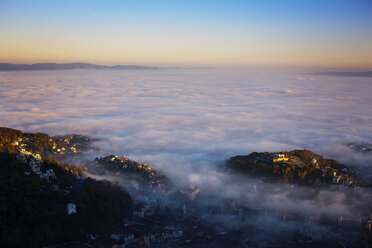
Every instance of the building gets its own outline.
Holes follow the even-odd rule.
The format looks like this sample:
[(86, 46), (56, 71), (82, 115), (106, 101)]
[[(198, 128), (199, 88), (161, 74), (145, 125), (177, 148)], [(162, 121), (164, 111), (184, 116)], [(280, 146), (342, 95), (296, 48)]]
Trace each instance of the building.
[(287, 158), (285, 154), (274, 154), (273, 157), (273, 163), (281, 162), (285, 162), (289, 161), (289, 160), (288, 156)]
[(29, 163), (29, 167), (30, 166), (32, 171), (36, 174), (40, 175), (41, 174), (41, 170), (39, 161), (32, 158)]
[(365, 227), (366, 231), (372, 233), (372, 212), (371, 214), (370, 212), (369, 217), (366, 221), (365, 223)]
[(45, 174), (49, 177), (54, 177), (55, 175), (54, 170), (52, 169), (48, 169)]
[(226, 199), (221, 202), (221, 213), (238, 213), (238, 209), (236, 207), (235, 201), (233, 199), (227, 200), (229, 199)]
[(149, 209), (149, 205), (138, 204), (135, 208), (133, 212), (133, 216), (137, 216), (142, 218), (145, 217), (146, 213)]
[(76, 213), (77, 213), (76, 204), (72, 203), (68, 203), (67, 206), (67, 213), (70, 215)]
[(27, 161), (26, 156), (21, 152), (19, 152), (16, 156), (17, 160), (21, 162), (22, 163), (26, 163)]
[(315, 157), (311, 160), (311, 164), (313, 165), (317, 163), (317, 161)]
[(194, 201), (199, 194), (200, 192), (200, 188), (198, 187), (192, 187), (188, 188), (185, 188), (180, 190), (180, 194), (181, 193), (187, 196), (190, 200)]
[(187, 215), (187, 209), (185, 204), (183, 204), (183, 217), (186, 217)]

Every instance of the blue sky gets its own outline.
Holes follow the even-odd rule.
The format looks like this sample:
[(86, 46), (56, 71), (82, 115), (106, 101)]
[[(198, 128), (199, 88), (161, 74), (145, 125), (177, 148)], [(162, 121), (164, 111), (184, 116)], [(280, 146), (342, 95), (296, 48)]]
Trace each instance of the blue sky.
[(272, 65), (339, 66), (372, 66), (372, 60), (372, 1), (345, 0), (331, 1), (291, 1), (132, 1), (38, 1), (0, 0), (0, 30), (2, 38), (0, 42), (0, 53), (4, 54), (0, 59), (16, 62), (28, 62), (53, 60), (62, 62), (76, 60), (107, 63), (180, 64), (210, 65), (208, 64), (245, 65), (257, 64)]

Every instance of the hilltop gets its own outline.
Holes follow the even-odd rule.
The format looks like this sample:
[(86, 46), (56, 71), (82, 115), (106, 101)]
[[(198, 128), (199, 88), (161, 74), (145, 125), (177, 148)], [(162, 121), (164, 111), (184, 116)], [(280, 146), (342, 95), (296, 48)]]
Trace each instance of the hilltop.
[(164, 175), (147, 164), (138, 162), (125, 157), (118, 156), (114, 155), (110, 155), (102, 158), (97, 158), (92, 162), (88, 164), (87, 171), (92, 174), (103, 176), (108, 176), (113, 175), (125, 181), (132, 183), (128, 185), (136, 185), (137, 190), (141, 189), (142, 190), (147, 191), (149, 190), (154, 191), (158, 190), (163, 191), (169, 191), (172, 185), (169, 179)]
[(0, 71), (23, 71), (28, 70), (26, 71), (33, 70), (62, 70), (85, 69), (106, 69), (129, 70), (127, 69), (136, 70), (159, 69), (156, 67), (143, 66), (135, 65), (120, 65), (108, 66), (86, 63), (60, 63), (62, 64), (54, 63), (47, 63), (25, 64), (18, 64), (4, 63), (0, 63)]
[(331, 159), (326, 159), (322, 156), (314, 153), (308, 150), (294, 150), (292, 151), (285, 151), (277, 153), (261, 152), (254, 152), (248, 155), (231, 157), (226, 163), (226, 170), (230, 172), (238, 173), (255, 177), (259, 177), (268, 181), (277, 182), (285, 182), (302, 184), (307, 185), (319, 185), (340, 184), (349, 185), (358, 184), (363, 184), (363, 182), (357, 180), (351, 171), (347, 167), (335, 160)]
[(4, 127), (0, 127), (0, 152), (16, 153), (19, 151), (28, 151), (34, 153), (40, 154), (42, 158), (54, 158), (56, 157), (63, 158), (69, 155), (76, 155), (91, 148), (91, 143), (95, 139), (81, 135), (73, 134), (53, 137), (43, 133), (25, 133), (19, 130)]

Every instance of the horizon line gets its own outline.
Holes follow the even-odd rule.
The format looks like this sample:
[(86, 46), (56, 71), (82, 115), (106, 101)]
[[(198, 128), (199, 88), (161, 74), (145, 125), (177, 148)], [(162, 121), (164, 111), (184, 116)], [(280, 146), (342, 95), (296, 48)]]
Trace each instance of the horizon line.
[[(304, 69), (335, 70), (339, 71), (342, 70), (355, 70), (372, 71), (372, 67), (352, 66), (332, 66), (310, 65), (293, 65), (271, 64), (258, 64), (236, 65), (210, 65), (188, 64), (182, 65), (174, 64), (158, 65), (143, 63), (145, 64), (137, 63), (105, 63), (83, 62), (79, 61), (75, 62), (36, 62), (30, 63), (26, 62), (20, 63), (4, 62), (0, 61), (0, 65), (24, 66), (47, 65), (74, 65), (72, 64), (81, 65), (101, 66), (103, 70), (106, 66), (107, 69), (117, 67), (139, 67), (157, 69), (188, 69), (192, 68), (199, 69), (213, 69), (228, 68), (235, 69), (252, 68), (274, 68), (278, 69), (282, 68), (293, 69)], [(0, 68), (3, 72), (5, 70)]]

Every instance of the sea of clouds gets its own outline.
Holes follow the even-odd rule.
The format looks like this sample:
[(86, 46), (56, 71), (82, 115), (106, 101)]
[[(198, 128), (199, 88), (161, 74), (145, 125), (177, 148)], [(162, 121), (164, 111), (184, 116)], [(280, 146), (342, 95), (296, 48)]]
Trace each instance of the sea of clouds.
[(304, 70), (250, 69), (243, 70), (203, 69), (118, 70), (81, 70), (0, 72), (0, 126), (12, 127), (30, 132), (45, 132), (51, 134), (79, 133), (101, 138), (100, 146), (104, 153), (125, 155), (160, 166), (164, 164), (179, 164), (197, 167), (218, 163), (233, 155), (249, 153), (253, 151), (274, 151), (305, 148), (348, 163), (350, 166), (357, 165), (369, 166), (370, 155), (365, 155), (353, 152), (345, 145), (349, 142), (372, 142), (372, 78), (312, 76), (303, 74)]
[(351, 167), (362, 176), (372, 178), (372, 154), (353, 151), (346, 145), (350, 142), (361, 142), (372, 143), (372, 78), (313, 76), (306, 74), (307, 70), (250, 68), (246, 69), (170, 69), (148, 70), (80, 70), (0, 72), (0, 126), (15, 128), (28, 132), (43, 132), (52, 135), (75, 133), (87, 135), (100, 139), (95, 145), (100, 150), (89, 158), (114, 154), (145, 162), (165, 173), (178, 186), (198, 185), (203, 192), (209, 192), (209, 203), (219, 204), (222, 198), (236, 199), (238, 204), (247, 204), (261, 208), (272, 208), (318, 214), (356, 216), (372, 204), (370, 191), (345, 191), (338, 187), (312, 189), (300, 186), (267, 184), (255, 179), (242, 180), (217, 169), (229, 157), (257, 151), (279, 151), (295, 149), (309, 149), (326, 157), (336, 159)]

